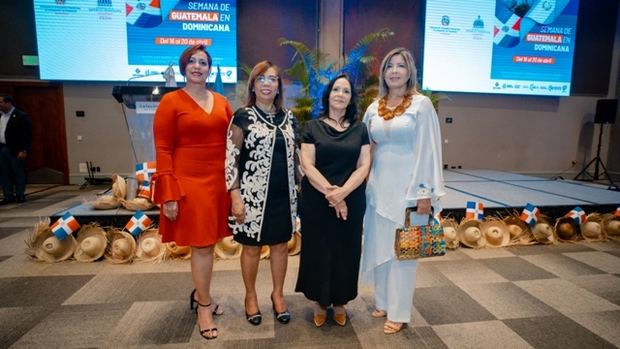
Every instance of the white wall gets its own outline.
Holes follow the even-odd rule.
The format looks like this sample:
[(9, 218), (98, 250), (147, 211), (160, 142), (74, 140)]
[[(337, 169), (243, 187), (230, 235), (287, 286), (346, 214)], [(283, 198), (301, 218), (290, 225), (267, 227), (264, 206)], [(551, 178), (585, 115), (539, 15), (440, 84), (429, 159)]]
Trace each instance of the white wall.
[[(469, 94), (446, 94), (452, 99), (441, 101), (439, 111), (444, 147), (443, 152), (444, 164), (466, 168), (485, 168), (524, 173), (554, 175), (566, 172), (570, 173), (577, 172), (590, 157), (594, 130), (592, 124), (597, 97), (566, 97), (560, 98), (548, 97), (508, 96)], [(445, 117), (452, 117), (454, 121), (451, 125), (445, 123)], [(609, 138), (608, 131), (604, 136), (604, 144)]]
[[(96, 176), (110, 177), (114, 173), (129, 175), (134, 172), (133, 155), (131, 149), (127, 127), (123, 114), (122, 106), (112, 96), (112, 85), (98, 84), (64, 84), (64, 91), (65, 113), (70, 184), (81, 184), (87, 174), (79, 172), (79, 162), (91, 161), (102, 169)], [(85, 117), (76, 117), (76, 110), (85, 111)], [(81, 141), (76, 140), (78, 136), (82, 137)]]

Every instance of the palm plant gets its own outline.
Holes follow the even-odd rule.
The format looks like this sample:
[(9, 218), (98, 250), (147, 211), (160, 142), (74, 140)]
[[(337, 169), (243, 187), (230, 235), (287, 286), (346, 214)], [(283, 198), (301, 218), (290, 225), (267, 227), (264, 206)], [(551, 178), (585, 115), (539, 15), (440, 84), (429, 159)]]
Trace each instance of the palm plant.
[(296, 50), (294, 57), (295, 61), (286, 73), (291, 77), (301, 83), (303, 95), (295, 100), (296, 104), (293, 111), (302, 122), (311, 118), (315, 118), (319, 115), (321, 107), (321, 96), (326, 85), (332, 78), (342, 73), (347, 73), (357, 88), (362, 88), (369, 72), (368, 65), (377, 59), (371, 55), (366, 55), (367, 48), (378, 39), (384, 40), (395, 34), (387, 28), (383, 28), (375, 32), (368, 34), (358, 41), (345, 57), (341, 68), (334, 62), (328, 60), (327, 55), (316, 50), (310, 50), (303, 42), (281, 38), (277, 42), (282, 46), (290, 46)]

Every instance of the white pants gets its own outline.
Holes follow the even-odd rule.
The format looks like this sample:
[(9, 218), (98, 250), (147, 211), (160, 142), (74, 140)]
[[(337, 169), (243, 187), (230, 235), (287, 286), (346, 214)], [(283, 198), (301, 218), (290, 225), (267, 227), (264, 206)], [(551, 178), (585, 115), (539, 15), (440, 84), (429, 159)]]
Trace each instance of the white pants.
[(378, 266), (374, 269), (375, 291), (375, 301), (377, 309), (386, 311), (388, 320), (396, 322), (407, 323), (411, 322), (411, 317), (413, 302), (413, 296), (416, 282), (417, 260), (402, 260), (390, 259), (390, 260)]

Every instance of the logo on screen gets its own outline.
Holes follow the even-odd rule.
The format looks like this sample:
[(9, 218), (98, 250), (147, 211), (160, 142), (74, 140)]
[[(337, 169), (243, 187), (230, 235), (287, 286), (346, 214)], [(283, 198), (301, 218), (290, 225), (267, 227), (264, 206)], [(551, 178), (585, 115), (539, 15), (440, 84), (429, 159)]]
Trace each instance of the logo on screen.
[(103, 7), (111, 7), (112, 5), (112, 0), (97, 0), (97, 5)]
[(484, 21), (482, 20), (480, 15), (479, 14), (477, 18), (473, 23), (473, 28), (479, 29), (483, 29), (484, 27)]
[(444, 26), (449, 26), (450, 22), (450, 17), (446, 15), (443, 15), (441, 19), (441, 24)]

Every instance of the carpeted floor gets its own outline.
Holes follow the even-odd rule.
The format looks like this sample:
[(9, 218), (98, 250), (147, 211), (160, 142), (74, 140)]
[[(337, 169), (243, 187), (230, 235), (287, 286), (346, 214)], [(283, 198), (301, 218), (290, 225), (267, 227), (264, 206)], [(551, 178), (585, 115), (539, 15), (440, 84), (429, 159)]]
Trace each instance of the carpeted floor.
[(330, 321), (322, 329), (313, 326), (311, 304), (301, 295), (293, 292), (298, 268), (298, 257), (290, 257), (285, 289), (285, 297), (293, 318), (289, 325), (278, 324), (271, 313), (269, 260), (261, 261), (258, 283), (263, 322), (260, 326), (251, 326), (244, 318), (243, 289), (238, 260), (216, 262), (212, 290), (213, 296), (225, 309), (225, 315), (217, 318), (219, 339), (208, 342), (200, 337), (193, 312), (188, 308), (188, 296), (192, 288), (189, 261), (172, 261), (161, 264), (137, 263), (130, 265), (113, 265), (103, 261), (85, 264), (73, 261), (54, 264), (36, 263), (24, 254), (24, 240), (36, 221), (93, 197), (98, 188), (90, 187), (84, 192), (70, 185), (31, 190), (26, 203), (0, 206), (0, 347), (27, 348), (181, 348), (202, 347), (235, 348), (607, 348), (620, 347), (620, 243), (615, 241), (478, 250), (464, 249), (449, 252), (447, 256), (423, 260), (418, 271), (412, 323), (400, 333), (388, 336), (382, 333), (383, 320), (372, 318), (373, 298), (372, 288), (361, 286), (358, 298), (346, 306), (350, 321), (343, 328)]

